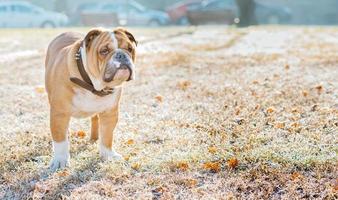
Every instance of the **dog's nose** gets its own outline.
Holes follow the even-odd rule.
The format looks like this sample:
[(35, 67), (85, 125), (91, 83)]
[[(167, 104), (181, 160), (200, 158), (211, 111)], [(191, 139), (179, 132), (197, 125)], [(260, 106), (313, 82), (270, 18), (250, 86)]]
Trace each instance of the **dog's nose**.
[(129, 61), (127, 56), (124, 52), (120, 51), (116, 53), (115, 56), (116, 60), (120, 62), (121, 63), (127, 63)]

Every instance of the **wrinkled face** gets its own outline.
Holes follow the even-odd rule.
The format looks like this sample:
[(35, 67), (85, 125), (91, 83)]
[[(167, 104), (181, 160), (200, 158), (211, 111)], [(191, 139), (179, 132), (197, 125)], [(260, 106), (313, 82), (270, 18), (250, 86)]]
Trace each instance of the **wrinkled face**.
[(124, 29), (118, 29), (111, 32), (104, 30), (93, 30), (88, 33), (85, 39), (86, 53), (85, 51), (86, 57), (84, 61), (86, 70), (92, 81), (95, 89), (100, 91), (106, 88), (112, 88), (121, 85), (123, 82), (133, 80), (135, 77), (135, 68), (134, 64), (136, 53), (135, 51), (137, 43), (133, 35)]

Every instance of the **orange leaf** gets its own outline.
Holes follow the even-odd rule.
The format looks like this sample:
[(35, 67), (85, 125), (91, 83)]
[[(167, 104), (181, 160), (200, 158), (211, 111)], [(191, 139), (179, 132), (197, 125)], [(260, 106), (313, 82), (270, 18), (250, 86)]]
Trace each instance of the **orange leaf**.
[(290, 125), (294, 128), (296, 128), (300, 127), (300, 124), (296, 122), (295, 122)]
[(157, 95), (156, 97), (155, 95), (155, 99), (159, 102), (163, 102), (163, 97), (161, 95)]
[(81, 130), (77, 132), (76, 133), (75, 135), (80, 138), (83, 139), (86, 135), (87, 134), (83, 131)]
[(323, 86), (321, 85), (319, 85), (314, 88), (316, 88), (318, 93), (321, 93), (323, 89)]
[(302, 93), (304, 97), (307, 97), (308, 96), (308, 92), (304, 90)]
[(45, 92), (45, 88), (41, 86), (37, 87), (35, 89), (36, 92), (41, 94)]
[(177, 83), (177, 87), (182, 90), (186, 90), (191, 84), (191, 82), (189, 81), (182, 81)]
[(69, 174), (69, 172), (65, 170), (63, 171), (61, 171), (57, 173), (58, 176), (63, 177), (70, 175)]
[(275, 124), (275, 128), (281, 129), (285, 128), (285, 122), (278, 122)]
[(188, 163), (184, 162), (178, 162), (176, 165), (177, 168), (183, 171), (187, 171), (189, 168), (189, 167)]
[(291, 180), (295, 180), (301, 178), (301, 174), (298, 172), (294, 172), (293, 174), (292, 172), (291, 179)]
[(126, 144), (131, 145), (135, 143), (133, 139), (129, 139), (126, 143)]
[(125, 161), (129, 161), (130, 157), (131, 156), (124, 156), (124, 159)]
[(275, 108), (274, 107), (270, 107), (267, 109), (267, 113), (271, 113), (275, 112)]
[(210, 153), (215, 154), (217, 152), (217, 148), (213, 146), (212, 146), (208, 147), (209, 154)]
[(209, 170), (215, 173), (219, 172), (221, 169), (219, 162), (207, 162), (203, 164), (203, 168), (207, 170)]
[(337, 178), (333, 189), (336, 191), (338, 191), (338, 178)]
[(228, 166), (232, 169), (236, 168), (238, 166), (239, 162), (237, 158), (231, 158), (231, 159), (227, 161)]
[(182, 184), (186, 186), (187, 187), (195, 187), (198, 183), (199, 182), (195, 179), (191, 179), (187, 178), (188, 179), (184, 179), (180, 180), (180, 184)]
[(141, 165), (140, 163), (133, 163), (131, 166), (131, 168), (135, 170), (139, 170)]

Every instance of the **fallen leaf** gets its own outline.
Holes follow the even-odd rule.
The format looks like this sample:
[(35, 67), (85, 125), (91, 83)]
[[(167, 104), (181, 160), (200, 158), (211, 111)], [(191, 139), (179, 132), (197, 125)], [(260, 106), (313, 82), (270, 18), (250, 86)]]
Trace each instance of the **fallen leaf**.
[(203, 168), (212, 172), (215, 173), (219, 172), (221, 170), (220, 163), (218, 162), (207, 162), (203, 164)]
[(127, 161), (129, 161), (130, 157), (129, 154), (128, 156), (124, 156), (124, 160)]
[(208, 152), (214, 154), (217, 152), (217, 148), (215, 146), (211, 146), (209, 147), (208, 148)]
[(141, 164), (136, 162), (137, 163), (133, 163), (131, 166), (131, 168), (135, 170), (139, 170), (141, 166)]
[(298, 108), (292, 108), (291, 112), (294, 113), (298, 113), (298, 111), (299, 113)]
[(65, 170), (59, 172), (56, 174), (60, 177), (65, 177), (69, 175), (69, 172)]
[(274, 107), (270, 107), (267, 109), (267, 113), (271, 113), (275, 112), (275, 108)]
[(314, 88), (316, 89), (318, 94), (321, 94), (323, 91), (323, 86), (321, 85), (319, 85)]
[(232, 158), (227, 161), (228, 166), (232, 169), (236, 168), (238, 166), (239, 162), (237, 158)]
[(275, 124), (275, 128), (281, 129), (285, 128), (285, 122), (278, 122)]
[(161, 95), (157, 95), (156, 97), (155, 95), (155, 99), (159, 102), (163, 102), (163, 97)]
[(296, 128), (300, 127), (300, 124), (297, 122), (295, 122), (291, 124), (291, 127)]
[(152, 193), (156, 193), (161, 194), (165, 192), (166, 190), (167, 189), (161, 186), (159, 187), (158, 187), (152, 190)]
[(177, 169), (179, 169), (183, 171), (187, 171), (189, 168), (189, 167), (188, 163), (184, 162), (178, 162), (176, 165)]
[(304, 97), (307, 97), (308, 95), (308, 91), (304, 90), (302, 93)]
[(301, 174), (299, 172), (295, 172), (291, 174), (291, 180), (293, 180), (293, 181), (297, 179), (301, 178)]
[(182, 90), (186, 90), (191, 84), (191, 82), (189, 81), (182, 81), (177, 83), (177, 87)]
[(338, 178), (337, 178), (334, 186), (334, 190), (337, 191), (338, 191)]
[(126, 143), (128, 145), (133, 145), (135, 143), (133, 139), (129, 139)]
[(35, 88), (35, 90), (36, 92), (41, 94), (45, 92), (45, 88), (41, 86), (39, 86)]
[(255, 84), (259, 84), (260, 83), (256, 80), (255, 80), (251, 83)]
[(174, 182), (177, 184), (182, 185), (184, 185), (186, 187), (191, 187), (189, 188), (195, 187), (198, 183), (199, 182), (195, 179), (191, 178), (182, 178), (184, 179), (180, 179)]
[(85, 131), (79, 130), (81, 131), (79, 131), (75, 133), (76, 137), (83, 139), (86, 135)]
[(317, 110), (318, 110), (318, 105), (314, 104), (316, 105), (313, 105), (311, 108), (312, 113), (313, 112)]
[(288, 64), (286, 64), (285, 67), (286, 70), (289, 70), (290, 69), (290, 65)]

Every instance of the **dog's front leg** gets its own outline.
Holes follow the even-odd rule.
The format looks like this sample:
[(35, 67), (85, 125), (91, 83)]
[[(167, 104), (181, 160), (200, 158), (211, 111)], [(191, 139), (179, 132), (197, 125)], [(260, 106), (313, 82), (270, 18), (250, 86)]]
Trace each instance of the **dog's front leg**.
[(99, 121), (98, 123), (99, 120), (97, 115), (96, 115), (92, 117), (91, 120), (91, 135), (90, 139), (93, 143), (94, 142), (98, 140), (98, 128), (99, 124), (98, 126)]
[(56, 112), (52, 110), (51, 109), (50, 119), (50, 123), (53, 142), (53, 158), (50, 164), (50, 168), (52, 171), (56, 171), (57, 169), (61, 169), (69, 165), (70, 154), (69, 153), (69, 146), (68, 135), (67, 137), (69, 123), (70, 119), (70, 115)]
[(99, 114), (99, 125), (100, 153), (100, 157), (104, 159), (105, 160), (109, 160), (116, 159), (121, 160), (122, 156), (116, 152), (113, 148), (113, 132), (115, 128), (118, 121), (118, 107), (115, 107), (115, 108), (108, 112), (106, 112)]

